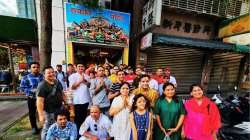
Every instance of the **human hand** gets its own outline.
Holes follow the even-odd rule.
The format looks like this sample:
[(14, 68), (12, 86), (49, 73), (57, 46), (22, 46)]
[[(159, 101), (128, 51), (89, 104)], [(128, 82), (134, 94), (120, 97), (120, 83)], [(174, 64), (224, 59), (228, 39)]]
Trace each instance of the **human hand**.
[(39, 114), (39, 117), (38, 115), (40, 123), (43, 124), (44, 124), (45, 120), (45, 116), (43, 114)]
[(83, 82), (85, 80), (83, 76), (84, 75), (80, 75), (80, 82)]
[(216, 132), (213, 132), (212, 135), (213, 136), (213, 140), (217, 140), (217, 136)]
[(129, 96), (126, 96), (125, 98), (126, 106), (129, 106), (130, 102), (130, 100)]
[(92, 140), (98, 140), (100, 139), (96, 136), (92, 136), (91, 139)]
[(121, 93), (119, 92), (115, 92), (115, 97), (119, 95)]
[(182, 129), (181, 135), (181, 139), (184, 140), (186, 136), (185, 135), (184, 131)]
[(177, 129), (175, 128), (170, 128), (166, 130), (168, 130), (167, 134), (168, 132), (168, 135), (172, 135), (170, 134), (177, 132)]
[(123, 103), (122, 106), (123, 108), (127, 106), (126, 96), (125, 98), (125, 96), (121, 96), (122, 98)]
[(166, 132), (165, 128), (161, 128), (161, 131), (163, 131), (164, 135), (168, 135), (167, 130)]
[(99, 84), (100, 86), (104, 86), (105, 83), (103, 79), (101, 77)]

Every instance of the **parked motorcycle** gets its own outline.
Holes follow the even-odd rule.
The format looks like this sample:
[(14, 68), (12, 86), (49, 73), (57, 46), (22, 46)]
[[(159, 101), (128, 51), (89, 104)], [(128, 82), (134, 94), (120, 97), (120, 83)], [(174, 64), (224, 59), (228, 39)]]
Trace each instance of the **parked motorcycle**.
[(242, 96), (238, 96), (237, 92), (237, 88), (236, 87), (234, 93), (225, 99), (224, 99), (219, 95), (221, 95), (220, 86), (218, 86), (218, 93), (213, 96), (212, 99), (217, 105), (219, 109), (221, 115), (222, 123), (222, 127), (219, 131), (219, 138), (222, 140), (249, 140), (250, 138), (250, 127), (249, 108), (249, 94), (246, 96), (240, 97)]

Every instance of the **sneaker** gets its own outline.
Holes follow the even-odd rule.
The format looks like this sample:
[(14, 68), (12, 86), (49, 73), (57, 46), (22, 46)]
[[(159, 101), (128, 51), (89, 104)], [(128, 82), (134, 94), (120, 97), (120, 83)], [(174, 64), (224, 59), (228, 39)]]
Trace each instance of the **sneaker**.
[(39, 129), (35, 128), (32, 128), (32, 133), (33, 135), (38, 134), (39, 134)]

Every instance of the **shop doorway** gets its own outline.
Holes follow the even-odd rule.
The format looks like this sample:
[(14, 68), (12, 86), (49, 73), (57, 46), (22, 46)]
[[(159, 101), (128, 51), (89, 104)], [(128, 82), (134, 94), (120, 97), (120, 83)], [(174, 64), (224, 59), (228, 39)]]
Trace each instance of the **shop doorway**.
[(79, 63), (80, 62), (85, 64), (86, 65), (93, 64), (97, 64), (97, 65), (106, 63), (105, 62), (105, 58), (106, 59), (111, 63), (115, 65), (122, 63), (123, 52), (123, 48), (119, 47), (116, 48), (104, 46), (89, 46), (81, 44), (76, 43), (76, 44), (73, 43), (74, 61), (75, 63)]

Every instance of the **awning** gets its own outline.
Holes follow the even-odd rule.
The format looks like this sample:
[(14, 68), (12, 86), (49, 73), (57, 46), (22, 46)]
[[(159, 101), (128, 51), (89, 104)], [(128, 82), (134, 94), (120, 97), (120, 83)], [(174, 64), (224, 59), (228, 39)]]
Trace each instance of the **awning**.
[(193, 47), (197, 47), (213, 49), (229, 50), (233, 50), (233, 49), (235, 45), (233, 44), (225, 43), (218, 41), (206, 40), (200, 39), (196, 39), (184, 37), (180, 37), (167, 35), (158, 34), (154, 34), (153, 37), (153, 44), (175, 44), (187, 46)]
[(5, 16), (0, 16), (0, 28), (1, 26), (0, 33), (0, 41), (3, 42), (23, 43), (26, 44), (34, 44), (38, 42), (37, 28), (37, 24), (34, 20), (30, 19), (21, 18)]
[(233, 49), (234, 49), (235, 52), (244, 53), (250, 53), (250, 46), (248, 45), (238, 45), (236, 44)]

